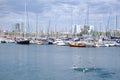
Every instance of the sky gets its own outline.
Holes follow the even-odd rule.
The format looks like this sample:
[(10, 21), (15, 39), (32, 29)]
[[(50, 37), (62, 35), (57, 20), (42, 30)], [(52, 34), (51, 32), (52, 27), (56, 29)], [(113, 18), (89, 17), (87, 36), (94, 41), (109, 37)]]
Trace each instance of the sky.
[[(81, 25), (85, 25), (86, 23), (87, 12), (89, 13), (88, 24), (90, 25), (94, 25), (95, 29), (98, 30), (103, 29), (101, 30), (109, 29), (107, 30), (115, 29), (115, 19), (117, 14), (118, 24), (118, 28), (120, 28), (120, 0), (26, 0), (26, 5), (27, 11), (28, 17), (27, 15), (26, 24), (25, 21), (25, 0), (0, 0), (0, 28), (3, 29), (8, 30), (12, 30), (15, 23), (19, 23), (21, 22), (25, 23), (26, 25), (25, 28), (29, 31), (35, 31), (36, 29), (36, 24), (38, 21), (38, 29), (41, 30), (47, 30), (48, 28), (48, 27), (52, 30), (63, 31), (61, 30), (68, 31), (69, 31), (71, 27), (71, 25), (77, 24)], [(28, 26), (27, 24), (29, 24), (29, 28)]]

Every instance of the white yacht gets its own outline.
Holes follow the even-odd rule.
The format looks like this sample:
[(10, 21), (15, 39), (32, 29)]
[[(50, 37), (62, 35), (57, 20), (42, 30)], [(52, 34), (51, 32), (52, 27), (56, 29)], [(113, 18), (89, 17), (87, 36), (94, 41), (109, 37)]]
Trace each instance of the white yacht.
[(55, 45), (62, 46), (66, 46), (66, 43), (61, 39), (56, 39), (54, 43)]

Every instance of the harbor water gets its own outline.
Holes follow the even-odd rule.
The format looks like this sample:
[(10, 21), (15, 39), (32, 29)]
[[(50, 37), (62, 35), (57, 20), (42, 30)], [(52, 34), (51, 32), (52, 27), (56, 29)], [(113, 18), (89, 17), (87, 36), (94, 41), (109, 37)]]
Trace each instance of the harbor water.
[[(33, 44), (28, 45), (8, 44), (0, 44), (0, 80), (120, 80), (120, 47), (109, 47), (89, 48), (81, 48), (65, 46), (47, 45), (31, 45)], [(74, 64), (77, 68), (78, 69), (74, 69), (73, 66)], [(86, 69), (86, 71), (82, 71), (85, 69)]]

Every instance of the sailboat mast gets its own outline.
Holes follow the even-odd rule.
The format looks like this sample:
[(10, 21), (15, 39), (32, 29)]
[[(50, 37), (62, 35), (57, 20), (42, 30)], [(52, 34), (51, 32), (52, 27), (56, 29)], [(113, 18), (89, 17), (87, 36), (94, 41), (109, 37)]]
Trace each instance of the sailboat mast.
[(38, 14), (36, 14), (36, 37), (38, 37)]
[(25, 0), (25, 15), (24, 13), (25, 17), (25, 26), (24, 24), (25, 28), (25, 32), (27, 38), (28, 37), (30, 36), (26, 34), (28, 33), (29, 35), (29, 19), (27, 7), (27, 0)]
[(71, 9), (71, 26), (70, 33), (74, 34), (72, 33), (73, 29), (72, 31), (73, 27), (72, 28), (73, 24), (73, 9)]
[(26, 35), (26, 22), (27, 16), (26, 18), (27, 10), (26, 12), (27, 8), (26, 5), (27, 7), (27, 1), (25, 0), (25, 14), (24, 15), (25, 19), (24, 23), (25, 21), (24, 26), (24, 32)]
[(50, 35), (49, 32), (50, 34), (50, 29), (51, 21), (49, 19), (49, 23), (47, 33), (47, 37), (51, 36)]
[(108, 37), (109, 27), (110, 20), (111, 14), (110, 12), (108, 16), (108, 21), (106, 27), (106, 37)]
[(116, 35), (114, 36), (117, 36), (117, 14), (116, 17)]
[(89, 23), (89, 4), (87, 7), (87, 13), (86, 16), (87, 14), (86, 18), (87, 16), (86, 24), (88, 27)]

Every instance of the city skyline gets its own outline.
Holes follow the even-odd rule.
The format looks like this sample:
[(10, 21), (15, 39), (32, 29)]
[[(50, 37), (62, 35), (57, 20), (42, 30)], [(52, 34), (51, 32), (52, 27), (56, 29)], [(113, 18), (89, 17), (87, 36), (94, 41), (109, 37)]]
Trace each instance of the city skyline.
[[(119, 24), (120, 16), (120, 8), (119, 10), (120, 5), (120, 1), (118, 0), (90, 0), (92, 1), (84, 0), (63, 0), (65, 1), (57, 0), (26, 0), (27, 2), (27, 11), (28, 15), (27, 22), (29, 21), (29, 31), (35, 31), (37, 22), (36, 17), (38, 17), (38, 25), (39, 29), (46, 30), (49, 26), (49, 21), (50, 23), (50, 27), (51, 29), (56, 28), (56, 30), (59, 30), (66, 29), (66, 31), (69, 31), (71, 26), (72, 25), (76, 24), (85, 25), (86, 19), (87, 9), (89, 5), (89, 25), (94, 25), (96, 30), (99, 30), (101, 26), (102, 28), (102, 30), (109, 29), (115, 29), (115, 24), (116, 26), (115, 19), (117, 15), (118, 17), (118, 28), (120, 28), (120, 22)], [(24, 22), (25, 18), (25, 0), (19, 0), (21, 1), (13, 0), (0, 0), (0, 27), (4, 28), (2, 29), (6, 29), (10, 30), (12, 29), (12, 25), (16, 24), (14, 23)]]

